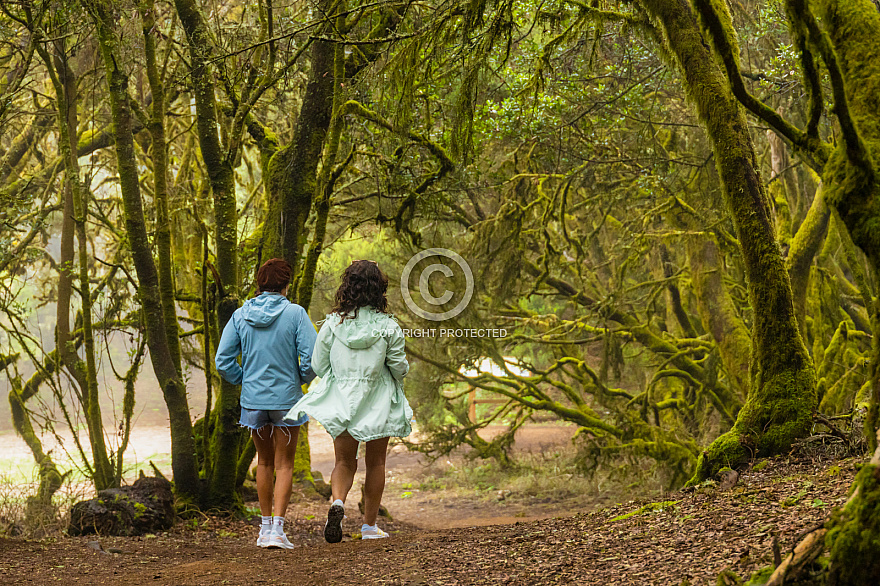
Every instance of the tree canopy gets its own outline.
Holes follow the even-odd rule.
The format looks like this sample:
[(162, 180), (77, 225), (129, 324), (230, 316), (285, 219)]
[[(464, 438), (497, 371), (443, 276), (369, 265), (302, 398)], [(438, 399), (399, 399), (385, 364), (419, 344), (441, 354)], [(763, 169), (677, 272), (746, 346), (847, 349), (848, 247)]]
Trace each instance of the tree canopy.
[[(477, 455), (507, 461), (514, 432), (527, 421), (548, 417), (575, 423), (585, 473), (604, 467), (659, 470), (671, 487), (700, 482), (755, 457), (783, 453), (818, 425), (833, 429), (834, 417), (864, 422), (866, 443), (874, 449), (880, 401), (878, 274), (880, 267), (880, 182), (874, 166), (880, 142), (880, 10), (872, 0), (676, 1), (671, 0), (429, 1), (200, 2), (199, 0), (0, 1), (0, 290), (2, 349), (12, 420), (40, 469), (39, 501), (49, 502), (65, 476), (43, 445), (44, 430), (72, 429), (77, 466), (101, 489), (122, 483), (140, 373), (148, 363), (169, 416), (175, 490), (195, 508), (233, 508), (255, 452), (237, 425), (238, 389), (220, 379), (211, 365), (220, 332), (241, 301), (253, 294), (255, 269), (266, 258), (285, 257), (296, 270), (290, 296), (318, 319), (329, 307), (340, 266), (360, 256), (376, 259), (392, 278), (391, 306), (406, 329), (435, 327), (408, 309), (397, 284), (408, 259), (425, 248), (450, 248), (465, 259), (474, 276), (474, 299), (443, 328), (504, 330), (507, 336), (432, 336), (407, 340), (416, 364), (409, 389), (423, 439), (415, 448), (437, 455), (468, 443)], [(465, 284), (460, 275), (428, 288), (456, 291), (447, 308), (458, 304)], [(296, 475), (312, 483), (305, 432)], [(490, 441), (477, 432), (499, 422), (508, 430)]]

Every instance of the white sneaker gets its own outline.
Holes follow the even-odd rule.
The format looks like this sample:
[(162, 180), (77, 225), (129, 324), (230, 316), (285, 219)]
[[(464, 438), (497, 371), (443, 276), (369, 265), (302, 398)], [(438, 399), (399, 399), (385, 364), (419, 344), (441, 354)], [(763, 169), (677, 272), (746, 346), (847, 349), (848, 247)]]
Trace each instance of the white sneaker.
[(275, 533), (274, 531), (267, 536), (267, 543), (266, 548), (281, 549), (293, 549), (294, 545), (288, 539), (285, 533)]
[(268, 547), (269, 541), (269, 537), (272, 533), (269, 531), (265, 531), (261, 528), (256, 544), (259, 547), (264, 548)]
[(377, 526), (371, 526), (364, 524), (362, 528), (361, 536), (363, 540), (370, 539), (377, 539), (386, 538), (390, 537), (389, 534)]

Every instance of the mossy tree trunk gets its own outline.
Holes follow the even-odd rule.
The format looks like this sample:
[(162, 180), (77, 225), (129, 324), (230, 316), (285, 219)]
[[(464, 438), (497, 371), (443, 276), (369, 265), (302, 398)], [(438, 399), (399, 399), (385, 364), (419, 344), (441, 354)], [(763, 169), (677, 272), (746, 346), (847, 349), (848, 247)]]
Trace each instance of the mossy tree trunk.
[(61, 330), (57, 333), (62, 362), (72, 374), (80, 389), (79, 395), (87, 426), (92, 454), (92, 480), (97, 490), (114, 487), (116, 477), (106, 446), (98, 391), (94, 333), (92, 321), (92, 301), (86, 225), (90, 191), (80, 182), (77, 154), (77, 80), (68, 60), (63, 38), (54, 41), (56, 52), (52, 56), (44, 45), (37, 49), (46, 66), (55, 94), (58, 113), (58, 147), (65, 166), (65, 182), (69, 194), (65, 194), (65, 212), (71, 214), (72, 220), (65, 218), (64, 222), (71, 222), (76, 236), (76, 255), (78, 263), (78, 282), (81, 305), (80, 311), (82, 336), (85, 359), (81, 360), (70, 346), (69, 333), (69, 315), (60, 315), (66, 305), (69, 312), (70, 293), (67, 287), (72, 287), (73, 275), (72, 235), (68, 234), (62, 244), (64, 253), (70, 254), (70, 266), (62, 266), (62, 271), (71, 271), (63, 278), (70, 278), (65, 284), (64, 298), (58, 308)]
[[(699, 336), (684, 305), (680, 288), (676, 281), (670, 280), (666, 287), (665, 293), (667, 310), (666, 323), (668, 330), (675, 335), (691, 338), (695, 338)], [(670, 254), (666, 244), (661, 244), (657, 247), (661, 273), (665, 279), (672, 279), (675, 273)], [(674, 316), (677, 327), (671, 322)]]
[[(337, 70), (344, 67), (343, 47), (340, 43), (316, 42), (312, 48), (310, 77), (297, 122), (293, 141), (281, 149), (270, 162), (270, 179), (284, 186), (282, 207), (285, 219), (281, 241), (283, 256), (294, 268), (298, 267), (306, 235), (302, 231), (314, 201), (317, 214), (314, 241), (323, 245), (324, 230), (329, 209), (329, 200), (322, 202), (319, 193), (318, 168), (321, 164), (337, 94), (341, 91), (342, 76), (337, 74)], [(300, 430), (294, 467), (294, 480), (313, 486), (308, 424), (304, 424)], [(308, 257), (295, 281), (294, 299), (307, 310), (311, 299), (313, 279), (308, 279)], [(290, 159), (291, 170), (283, 180), (279, 177), (277, 168), (271, 167)], [(334, 164), (335, 150), (332, 159), (328, 157), (322, 162), (325, 166)], [(326, 31), (331, 31), (334, 23), (327, 21)], [(337, 17), (337, 24), (345, 20)], [(328, 8), (331, 2), (325, 2)]]
[(738, 465), (752, 456), (776, 454), (786, 450), (793, 440), (808, 433), (816, 402), (815, 371), (800, 334), (795, 316), (789, 278), (777, 244), (767, 196), (757, 170), (757, 162), (745, 117), (701, 30), (697, 14), (688, 3), (676, 0), (643, 0), (642, 4), (662, 27), (663, 40), (681, 72), (686, 90), (712, 142), (718, 171), (721, 176), (724, 194), (742, 251), (751, 305), (754, 312), (749, 395), (731, 431), (721, 436), (700, 456), (694, 481), (714, 475), (721, 467)]
[(155, 241), (158, 264), (159, 294), (164, 320), (167, 343), (172, 360), (178, 372), (182, 372), (181, 352), (173, 273), (171, 225), (169, 215), (168, 162), (168, 148), (166, 143), (165, 120), (166, 101), (164, 83), (160, 75), (157, 61), (155, 35), (156, 22), (154, 0), (145, 0), (140, 7), (143, 32), (146, 72), (152, 97), (149, 127), (151, 139), (151, 156), (153, 168), (153, 195), (156, 211)]
[[(304, 260), (296, 292), (297, 302), (306, 309), (310, 306), (318, 260), (323, 248), (330, 208), (330, 200), (335, 182), (344, 165), (336, 166), (344, 123), (343, 96), (346, 67), (344, 47), (340, 42), (331, 46), (332, 70), (324, 74), (331, 81), (331, 102), (330, 106), (331, 116), (326, 143), (323, 149), (323, 157), (320, 163), (320, 173), (315, 182), (313, 195), (316, 217), (313, 237)], [(336, 28), (344, 28), (344, 18), (339, 16), (336, 20)], [(344, 5), (337, 8), (344, 12)]]
[[(687, 255), (693, 289), (696, 299), (697, 312), (706, 331), (710, 333), (717, 346), (719, 356), (730, 379), (731, 386), (743, 401), (747, 397), (749, 389), (749, 356), (751, 344), (749, 332), (737, 310), (728, 288), (724, 283), (723, 270), (724, 261), (722, 252), (715, 237), (690, 237), (687, 242)], [(677, 207), (681, 210), (670, 213), (670, 222), (691, 231), (698, 231), (694, 221), (697, 213), (679, 200)]]
[[(853, 241), (865, 254), (876, 273), (880, 275), (880, 181), (875, 162), (880, 159), (880, 70), (876, 57), (880, 52), (880, 12), (871, 0), (814, 0), (813, 4), (825, 30), (812, 27), (812, 45), (826, 62), (832, 84), (836, 116), (840, 124), (842, 137), (832, 152), (822, 173), (826, 191), (826, 201), (833, 207), (845, 224)], [(863, 291), (872, 303), (868, 309), (874, 333), (874, 358), (871, 369), (873, 390), (866, 428), (869, 444), (874, 448), (876, 437), (873, 432), (880, 422), (880, 344), (877, 339), (880, 332), (880, 311), (877, 300), (871, 300), (869, 292)], [(810, 23), (812, 15), (806, 14), (802, 17)]]
[(30, 502), (38, 508), (46, 507), (51, 505), (52, 497), (62, 485), (63, 477), (49, 454), (45, 452), (39, 435), (35, 432), (26, 403), (36, 395), (41, 385), (55, 370), (58, 359), (57, 350), (48, 355), (43, 365), (39, 365), (36, 372), (23, 386), (20, 379), (16, 378), (11, 380), (11, 389), (8, 395), (13, 425), (16, 432), (23, 440), (30, 450), (38, 467), (40, 480), (37, 492)]
[(172, 466), (176, 493), (190, 499), (198, 499), (199, 489), (194, 442), (185, 387), (168, 342), (164, 313), (159, 292), (159, 279), (150, 244), (143, 209), (132, 128), (132, 115), (129, 103), (128, 77), (122, 69), (118, 45), (120, 37), (116, 30), (117, 17), (109, 6), (100, 0), (84, 0), (84, 6), (91, 14), (97, 28), (97, 37), (103, 59), (110, 100), (118, 173), (128, 240), (138, 280), (138, 295), (140, 299), (153, 370), (162, 389), (169, 414), (171, 436)]
[[(343, 81), (354, 77), (382, 54), (383, 44), (379, 42), (357, 46), (347, 58), (342, 43), (314, 40), (310, 49), (310, 67), (308, 80), (290, 143), (282, 145), (270, 129), (254, 120), (249, 121), (248, 130), (260, 149), (267, 200), (260, 258), (282, 257), (294, 268), (296, 276), (291, 291), (291, 298), (308, 310), (310, 304), (317, 262), (323, 248), (330, 208), (330, 196), (336, 176), (333, 170), (341, 136), (343, 114), (339, 114), (338, 131), (330, 132), (336, 106), (341, 107)], [(350, 27), (343, 4), (322, 0), (320, 9), (327, 19), (321, 26), (316, 36), (345, 35)], [(398, 7), (383, 9), (375, 25), (367, 35), (368, 40), (386, 38), (401, 20)], [(296, 459), (296, 470), (310, 471), (310, 461), (307, 425), (300, 432)], [(303, 251), (307, 243), (306, 221), (313, 209), (316, 215), (314, 232), (304, 259)], [(308, 482), (312, 481), (310, 473), (297, 475)], [(352, 22), (357, 22), (359, 16), (351, 15)]]
[(821, 183), (805, 218), (792, 239), (788, 257), (786, 263), (791, 282), (793, 300), (795, 312), (802, 335), (806, 338), (805, 318), (806, 312), (807, 296), (813, 260), (819, 251), (827, 233), (830, 215), (830, 211), (825, 203)]
[[(267, 216), (264, 228), (263, 258), (285, 258), (294, 268), (299, 267), (300, 258), (305, 242), (305, 223), (311, 210), (316, 188), (318, 169), (332, 115), (334, 83), (333, 75), (334, 43), (323, 41), (313, 41), (310, 53), (310, 67), (309, 76), (300, 110), (297, 117), (292, 142), (278, 148), (268, 161), (264, 179), (268, 197)], [(326, 34), (333, 29), (329, 20), (320, 29), (319, 35)], [(326, 0), (322, 5), (322, 11), (326, 14), (332, 3)]]
[(860, 586), (875, 583), (880, 575), (880, 449), (876, 449), (872, 460), (860, 470), (855, 479), (850, 498), (843, 508), (834, 513), (825, 542), (830, 549), (830, 562), (828, 566), (828, 585), (833, 586)]
[[(876, 58), (880, 48), (880, 12), (873, 0), (785, 0), (791, 36), (800, 58), (804, 86), (808, 95), (809, 120), (804, 130), (798, 129), (748, 92), (739, 69), (738, 51), (726, 4), (709, 0), (694, 0), (699, 8), (737, 99), (788, 143), (803, 161), (821, 176), (825, 201), (843, 221), (852, 239), (864, 252), (875, 271), (880, 267), (880, 184), (873, 161), (880, 150), (880, 103), (880, 72)], [(877, 342), (880, 310), (868, 292), (866, 308), (873, 324), (874, 354), (871, 370), (872, 391), (866, 427), (869, 445), (873, 446), (880, 412), (880, 346)], [(833, 99), (833, 113), (839, 129), (833, 144), (820, 140), (818, 129), (825, 105), (819, 67), (820, 58), (824, 63)]]
[(38, 111), (31, 122), (14, 140), (0, 161), (0, 184), (7, 184), (16, 178), (21, 165), (30, 157), (32, 147), (44, 136), (51, 124), (52, 120), (51, 111)]
[(745, 399), (749, 392), (749, 358), (751, 344), (748, 330), (737, 311), (728, 289), (724, 284), (722, 252), (714, 238), (691, 241), (688, 246), (688, 258), (691, 270), (693, 290), (697, 298), (697, 310), (703, 324), (717, 345), (719, 356), (730, 379), (731, 386), (739, 393), (741, 399)]
[[(201, 153), (209, 176), (214, 205), (216, 266), (220, 281), (217, 285), (221, 295), (217, 305), (218, 330), (222, 330), (239, 305), (238, 288), (237, 214), (233, 168), (234, 152), (225, 152), (218, 133), (217, 105), (214, 89), (212, 58), (214, 44), (204, 19), (195, 0), (175, 0), (174, 4), (187, 38), (190, 60), (190, 77), (196, 112), (196, 125)], [(239, 411), (240, 388), (223, 380), (219, 385), (214, 408), (210, 416), (210, 475), (205, 503), (211, 508), (232, 509), (238, 501), (236, 494), (237, 469), (241, 436), (237, 424)]]
[[(311, 300), (316, 269), (323, 246), (330, 209), (330, 198), (336, 174), (334, 169), (342, 133), (343, 117), (341, 112), (343, 84), (345, 76), (345, 57), (342, 43), (338, 43), (323, 48), (319, 59), (313, 59), (313, 66), (325, 67), (326, 51), (330, 54), (330, 71), (325, 71), (321, 74), (329, 80), (330, 98), (329, 110), (331, 115), (327, 121), (329, 128), (323, 127), (311, 136), (321, 135), (321, 148), (316, 159), (309, 162), (310, 170), (300, 187), (313, 189), (309, 202), (313, 201), (316, 215), (313, 237), (302, 265), (302, 269), (296, 284), (296, 301), (308, 311)], [(310, 448), (307, 423), (300, 431), (294, 468), (294, 480), (314, 485), (311, 469)], [(309, 106), (321, 108), (320, 122), (323, 126), (328, 106), (324, 93), (325, 89), (323, 80), (317, 90), (319, 100)], [(337, 28), (344, 27), (344, 18), (339, 16), (336, 20)], [(320, 175), (315, 179), (319, 160), (321, 167)], [(285, 259), (289, 251), (285, 242)], [(344, 6), (339, 6), (337, 10), (344, 12)], [(312, 74), (313, 79), (317, 70), (313, 69)], [(289, 193), (295, 197), (296, 191)], [(323, 151), (323, 160), (319, 157)], [(304, 99), (303, 108), (307, 107)]]

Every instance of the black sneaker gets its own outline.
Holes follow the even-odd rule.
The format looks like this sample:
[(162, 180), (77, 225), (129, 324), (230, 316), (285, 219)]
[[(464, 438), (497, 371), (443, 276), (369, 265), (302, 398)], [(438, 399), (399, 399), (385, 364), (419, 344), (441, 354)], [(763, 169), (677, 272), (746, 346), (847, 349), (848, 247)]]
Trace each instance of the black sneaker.
[(345, 515), (344, 507), (338, 499), (331, 506), (328, 512), (328, 516), (324, 531), (325, 540), (329, 543), (339, 543), (342, 539), (342, 521)]

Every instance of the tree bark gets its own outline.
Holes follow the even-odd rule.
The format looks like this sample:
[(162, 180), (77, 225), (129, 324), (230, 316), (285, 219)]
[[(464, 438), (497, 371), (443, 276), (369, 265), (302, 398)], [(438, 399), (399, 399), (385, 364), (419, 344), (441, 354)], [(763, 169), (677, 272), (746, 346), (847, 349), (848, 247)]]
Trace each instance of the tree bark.
[[(835, 113), (840, 123), (842, 138), (832, 152), (821, 176), (826, 188), (826, 201), (839, 213), (854, 243), (864, 251), (876, 274), (880, 274), (880, 180), (875, 164), (880, 158), (880, 127), (877, 115), (877, 97), (880, 93), (880, 71), (877, 67), (877, 56), (880, 51), (880, 12), (871, 0), (816, 0), (817, 13), (825, 30), (812, 41), (825, 59), (834, 92)], [(867, 309), (872, 321), (874, 354), (871, 366), (871, 379), (873, 390), (866, 423), (866, 433), (870, 447), (875, 447), (876, 436), (873, 432), (880, 427), (880, 319), (880, 302), (874, 301)]]
[(828, 584), (832, 586), (859, 586), (875, 583), (880, 573), (880, 495), (880, 448), (876, 448), (871, 461), (860, 470), (855, 479), (851, 496), (841, 510), (836, 511), (828, 525), (828, 533), (826, 542), (831, 548), (828, 568)]
[[(69, 312), (70, 294), (68, 290), (58, 309), (62, 331), (56, 333), (63, 363), (73, 375), (80, 389), (79, 396), (86, 420), (93, 460), (92, 469), (93, 474), (92, 481), (98, 491), (114, 485), (115, 474), (106, 446), (98, 391), (91, 303), (91, 288), (89, 270), (88, 241), (85, 227), (89, 200), (89, 191), (80, 183), (77, 153), (77, 91), (75, 75), (68, 63), (62, 41), (56, 41), (60, 49), (53, 59), (45, 47), (37, 48), (48, 70), (56, 95), (59, 136), (58, 143), (60, 154), (65, 163), (65, 177), (69, 197), (66, 193), (65, 210), (70, 212), (72, 225), (76, 236), (76, 250), (85, 360), (81, 360), (69, 344), (69, 314), (60, 315), (66, 305)], [(73, 246), (72, 233), (61, 245), (71, 247), (61, 252), (70, 254), (70, 282), (62, 285), (72, 288), (73, 272)], [(67, 271), (68, 267), (64, 266), (61, 271)]]
[[(239, 304), (238, 287), (237, 214), (232, 163), (235, 153), (224, 153), (218, 133), (218, 124), (211, 61), (213, 42), (195, 0), (175, 0), (175, 6), (187, 38), (190, 58), (190, 76), (196, 109), (196, 124), (202, 156), (209, 175), (214, 203), (216, 266), (220, 281), (218, 288), (222, 293), (217, 306), (218, 327), (221, 332)], [(206, 500), (207, 506), (225, 509), (234, 508), (238, 502), (235, 487), (240, 435), (237, 425), (239, 411), (240, 387), (221, 380), (211, 418), (211, 472)]]
[(788, 275), (776, 241), (767, 197), (757, 170), (757, 162), (745, 118), (727, 80), (703, 35), (695, 12), (685, 0), (644, 0), (643, 4), (662, 28), (665, 43), (681, 72), (686, 90), (711, 140), (726, 202), (741, 246), (754, 319), (750, 373), (750, 392), (732, 430), (720, 437), (701, 455), (693, 482), (712, 476), (723, 466), (734, 467), (754, 455), (772, 455), (786, 450), (793, 440), (808, 433), (811, 425), (811, 414), (816, 405), (815, 371), (798, 329)]
[(37, 505), (46, 506), (51, 504), (53, 495), (58, 491), (62, 484), (63, 477), (49, 454), (44, 451), (41, 440), (34, 430), (29, 413), (26, 406), (27, 401), (36, 395), (43, 382), (54, 372), (59, 359), (57, 351), (49, 354), (43, 365), (38, 365), (37, 372), (22, 386), (19, 379), (13, 379), (12, 387), (8, 395), (13, 425), (16, 432), (24, 441), (30, 450), (39, 469), (40, 482), (34, 500)]
[(807, 297), (813, 260), (820, 249), (828, 230), (830, 211), (825, 203), (821, 183), (805, 218), (792, 240), (786, 264), (791, 282), (793, 302), (797, 319), (802, 336), (806, 339), (805, 321)]
[(146, 71), (152, 98), (149, 128), (152, 146), (151, 153), (153, 165), (154, 199), (156, 210), (156, 229), (155, 240), (158, 263), (159, 294), (164, 320), (166, 340), (173, 363), (178, 372), (182, 373), (181, 354), (173, 272), (171, 227), (168, 208), (168, 148), (166, 143), (165, 122), (165, 112), (166, 102), (164, 84), (160, 76), (157, 64), (155, 34), (153, 30), (156, 26), (154, 0), (147, 0), (140, 6), (143, 30)]
[(52, 120), (51, 111), (41, 111), (35, 113), (34, 119), (12, 143), (0, 162), (0, 183), (6, 183), (17, 176), (14, 172), (20, 163), (25, 160), (31, 149), (44, 135)]
[[(263, 259), (282, 257), (297, 269), (305, 242), (304, 229), (316, 191), (318, 167), (332, 116), (334, 80), (333, 75), (334, 43), (314, 40), (310, 53), (310, 72), (299, 114), (295, 124), (293, 140), (288, 144), (278, 149), (268, 162), (265, 177), (265, 183), (268, 197), (267, 216), (264, 230)], [(318, 34), (324, 34), (331, 30), (331, 22), (323, 26)], [(324, 1), (321, 8), (326, 11), (332, 2)]]
[[(310, 304), (317, 265), (323, 246), (330, 209), (330, 200), (337, 173), (335, 168), (344, 124), (343, 103), (343, 84), (345, 77), (345, 56), (342, 44), (337, 43), (331, 48), (332, 70), (323, 74), (330, 78), (331, 116), (326, 144), (324, 148), (320, 174), (316, 181), (313, 194), (316, 216), (314, 234), (304, 262), (296, 293), (297, 302), (307, 310)], [(343, 26), (344, 18), (339, 16), (336, 27)], [(312, 167), (317, 171), (316, 164)]]
[(717, 243), (713, 238), (703, 239), (689, 243), (688, 250), (694, 293), (697, 299), (697, 307), (701, 320), (717, 345), (720, 358), (730, 379), (731, 385), (743, 400), (749, 393), (749, 358), (751, 343), (748, 329), (737, 312), (729, 291), (724, 284), (721, 252)]
[(103, 58), (109, 94), (115, 139), (117, 165), (128, 239), (138, 279), (138, 294), (141, 302), (153, 370), (162, 389), (169, 414), (172, 445), (172, 469), (177, 493), (188, 498), (197, 498), (199, 489), (194, 442), (185, 387), (173, 359), (166, 336), (167, 331), (159, 293), (159, 280), (151, 249), (143, 211), (132, 128), (132, 118), (127, 87), (128, 77), (120, 68), (117, 44), (119, 37), (115, 29), (116, 17), (108, 6), (100, 0), (84, 0), (85, 6), (95, 21), (98, 40)]

